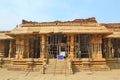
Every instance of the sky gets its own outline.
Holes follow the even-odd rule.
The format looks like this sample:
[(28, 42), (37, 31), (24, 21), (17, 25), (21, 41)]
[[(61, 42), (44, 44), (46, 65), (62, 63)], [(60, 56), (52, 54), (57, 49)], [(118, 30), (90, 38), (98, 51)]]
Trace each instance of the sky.
[(0, 0), (0, 31), (3, 30), (11, 30), (15, 28), (17, 24), (18, 25), (21, 24), (23, 18), (24, 19), (30, 21), (44, 22), (57, 21), (55, 20), (66, 21), (70, 21), (76, 19), (85, 19), (91, 17), (96, 17), (96, 19), (98, 22), (99, 23), (120, 23), (120, 0)]

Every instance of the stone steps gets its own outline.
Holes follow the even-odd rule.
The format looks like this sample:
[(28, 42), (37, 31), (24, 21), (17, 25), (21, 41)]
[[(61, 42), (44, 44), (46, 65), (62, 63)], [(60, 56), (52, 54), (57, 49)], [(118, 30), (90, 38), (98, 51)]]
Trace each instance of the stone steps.
[(106, 64), (111, 68), (109, 69), (120, 69), (120, 62), (118, 63), (110, 63)]
[(10, 65), (7, 69), (9, 70), (18, 71), (25, 71), (26, 67), (27, 66), (21, 65), (13, 65), (11, 67)]
[(48, 74), (70, 74), (70, 69), (69, 71), (68, 66), (66, 60), (58, 60), (54, 59), (56, 60), (50, 60), (49, 63), (46, 68), (45, 73)]

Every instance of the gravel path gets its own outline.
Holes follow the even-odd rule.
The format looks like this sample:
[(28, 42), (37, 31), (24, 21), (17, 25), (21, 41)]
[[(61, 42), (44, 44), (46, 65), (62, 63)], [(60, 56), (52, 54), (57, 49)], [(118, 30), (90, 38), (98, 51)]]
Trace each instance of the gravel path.
[(0, 80), (120, 80), (120, 69), (108, 71), (92, 71), (94, 72), (86, 71), (78, 72), (72, 75), (58, 74), (55, 75), (51, 74), (40, 74), (40, 72), (30, 72), (28, 75), (27, 72), (21, 71), (9, 71), (5, 69), (0, 69)]

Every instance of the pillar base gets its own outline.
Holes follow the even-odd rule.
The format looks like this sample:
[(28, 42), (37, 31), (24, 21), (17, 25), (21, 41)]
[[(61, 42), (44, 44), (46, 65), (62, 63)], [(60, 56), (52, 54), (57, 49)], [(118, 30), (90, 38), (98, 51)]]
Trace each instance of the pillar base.
[(103, 60), (105, 58), (102, 58), (102, 54), (98, 53), (95, 53), (95, 55), (92, 55), (92, 59), (99, 60)]
[(4, 56), (1, 52), (0, 54), (0, 58), (3, 58)]
[(73, 52), (70, 52), (69, 56), (68, 54), (68, 58), (74, 58), (74, 56)]
[(22, 59), (23, 57), (23, 55), (15, 55), (15, 58), (18, 59)]

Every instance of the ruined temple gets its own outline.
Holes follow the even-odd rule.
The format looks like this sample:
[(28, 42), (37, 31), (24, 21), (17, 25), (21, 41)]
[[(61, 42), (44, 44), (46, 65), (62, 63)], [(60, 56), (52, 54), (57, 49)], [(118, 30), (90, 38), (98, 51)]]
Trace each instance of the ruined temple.
[[(30, 21), (22, 20), (22, 23), (14, 28), (13, 30), (9, 31), (0, 31), (0, 62), (1, 66), (6, 68), (10, 70), (28, 70), (29, 68), (35, 70), (33, 71), (38, 71), (43, 70), (44, 73), (46, 73), (50, 70), (48, 68), (54, 69), (52, 71), (57, 73), (56, 69), (63, 66), (63, 68), (59, 70), (64, 71), (60, 73), (67, 73), (72, 72), (78, 70), (85, 70), (89, 69), (94, 70), (108, 70), (116, 68), (120, 68), (120, 23), (112, 23), (108, 24), (98, 23), (94, 17), (91, 18), (85, 19), (76, 19), (72, 21), (67, 21), (61, 22), (63, 21), (45, 22), (34, 22)], [(46, 65), (47, 69), (44, 69), (44, 65)], [(48, 72), (51, 73), (53, 72)]]

